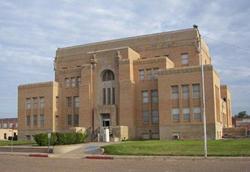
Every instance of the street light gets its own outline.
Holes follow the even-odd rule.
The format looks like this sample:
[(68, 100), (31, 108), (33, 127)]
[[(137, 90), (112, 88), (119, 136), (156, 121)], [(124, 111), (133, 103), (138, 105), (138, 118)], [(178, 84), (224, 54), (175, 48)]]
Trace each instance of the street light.
[(207, 158), (207, 134), (206, 117), (205, 100), (205, 86), (204, 71), (204, 67), (201, 55), (201, 36), (199, 32), (198, 27), (197, 25), (193, 25), (193, 28), (197, 30), (199, 38), (198, 36), (198, 48), (199, 56), (199, 60), (201, 64), (201, 73), (202, 89), (202, 106), (201, 110), (202, 108), (203, 120), (203, 124), (204, 140), (204, 157)]
[(91, 91), (90, 89), (91, 95), (91, 111), (92, 127), (92, 139), (95, 139), (93, 138), (94, 134), (94, 101), (93, 86), (93, 72), (95, 67), (97, 63), (96, 57), (96, 53), (95, 55), (94, 53), (90, 60), (91, 72)]

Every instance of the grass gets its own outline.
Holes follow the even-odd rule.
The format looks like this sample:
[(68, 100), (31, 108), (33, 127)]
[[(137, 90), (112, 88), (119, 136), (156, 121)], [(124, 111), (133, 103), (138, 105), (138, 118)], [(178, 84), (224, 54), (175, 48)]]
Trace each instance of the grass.
[[(25, 140), (19, 140), (17, 141), (13, 141), (13, 145), (30, 145), (34, 144), (34, 142)], [(6, 141), (0, 140), (0, 146), (11, 146), (12, 142), (11, 144), (11, 141), (7, 140)]]
[[(182, 156), (200, 156), (204, 155), (203, 150), (203, 141), (199, 140), (172, 141), (163, 141), (156, 140), (152, 141), (126, 141), (119, 144), (108, 145), (103, 147), (106, 154), (115, 155), (154, 155), (159, 156), (163, 155)], [(240, 139), (236, 140), (212, 140), (208, 141), (208, 156), (250, 156), (250, 139)]]

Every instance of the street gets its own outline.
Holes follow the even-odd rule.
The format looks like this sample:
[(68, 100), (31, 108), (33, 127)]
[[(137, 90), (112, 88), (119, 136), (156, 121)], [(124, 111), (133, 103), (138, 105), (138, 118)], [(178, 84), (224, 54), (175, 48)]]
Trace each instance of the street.
[(176, 159), (172, 158), (167, 160), (145, 160), (139, 159), (125, 160), (121, 159), (109, 160), (98, 160), (76, 159), (54, 158), (40, 158), (32, 157), (16, 156), (0, 155), (0, 171), (3, 172), (37, 172), (45, 172), (69, 172), (79, 171), (94, 172), (152, 172), (150, 171), (159, 172), (170, 172), (175, 171), (196, 172), (210, 172), (214, 171), (218, 172), (222, 171), (233, 172), (246, 172), (250, 171), (250, 159), (239, 158), (229, 159), (206, 159), (208, 160), (200, 159)]

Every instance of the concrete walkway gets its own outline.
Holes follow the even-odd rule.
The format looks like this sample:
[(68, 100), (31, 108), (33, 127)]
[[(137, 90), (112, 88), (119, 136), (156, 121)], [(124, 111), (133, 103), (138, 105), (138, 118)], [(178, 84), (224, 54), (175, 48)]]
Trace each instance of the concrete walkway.
[(102, 155), (102, 153), (101, 146), (113, 144), (117, 144), (113, 142), (108, 143), (98, 142), (89, 142), (91, 143), (86, 143), (79, 145), (76, 146), (76, 148), (68, 152), (64, 153), (55, 153), (50, 155), (50, 157), (61, 158), (84, 158), (85, 156), (94, 155)]

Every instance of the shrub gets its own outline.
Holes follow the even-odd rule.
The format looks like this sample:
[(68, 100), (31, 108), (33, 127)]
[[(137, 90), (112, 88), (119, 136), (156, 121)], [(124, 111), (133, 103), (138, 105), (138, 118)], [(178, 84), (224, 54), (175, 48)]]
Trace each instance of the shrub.
[[(50, 145), (62, 145), (71, 144), (84, 143), (87, 137), (86, 133), (76, 133), (72, 132), (66, 133), (60, 133), (56, 132), (58, 133), (51, 133), (51, 136)], [(48, 144), (48, 137), (47, 133), (41, 133), (34, 136), (34, 139), (38, 145), (43, 146), (47, 146)]]
[[(47, 146), (48, 144), (48, 134), (46, 133), (42, 133), (34, 135), (34, 139), (39, 146)], [(57, 141), (57, 138), (55, 133), (51, 133), (50, 145), (55, 145)]]

